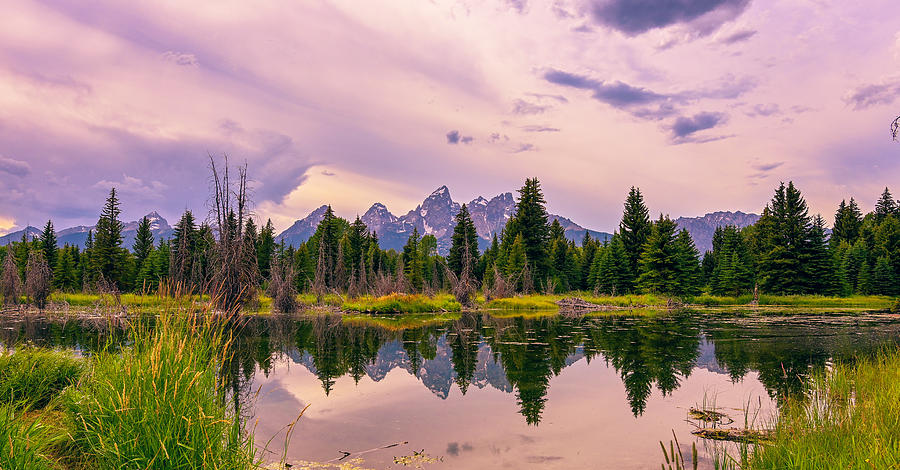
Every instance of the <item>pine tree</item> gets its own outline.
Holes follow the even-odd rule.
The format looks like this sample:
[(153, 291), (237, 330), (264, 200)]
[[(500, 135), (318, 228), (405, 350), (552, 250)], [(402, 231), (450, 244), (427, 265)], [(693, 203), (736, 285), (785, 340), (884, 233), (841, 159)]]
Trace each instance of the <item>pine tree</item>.
[(874, 212), (875, 218), (877, 223), (880, 223), (883, 219), (889, 215), (896, 214), (898, 213), (898, 204), (896, 200), (894, 200), (888, 188), (886, 187), (876, 204)]
[(135, 262), (138, 267), (142, 266), (152, 250), (154, 246), (154, 237), (151, 231), (150, 222), (146, 216), (139, 222), (133, 247), (133, 251), (135, 258)]
[(100, 276), (106, 281), (120, 290), (124, 288), (126, 260), (125, 250), (122, 246), (122, 223), (119, 219), (120, 213), (119, 202), (114, 187), (110, 192), (95, 229), (93, 244), (91, 252), (93, 275)]
[(49, 219), (43, 230), (40, 239), (40, 243), (43, 251), (44, 257), (52, 273), (56, 268), (58, 257), (57, 239), (52, 220)]
[(265, 279), (271, 278), (270, 274), (273, 257), (275, 253), (275, 240), (274, 242), (275, 230), (271, 220), (272, 219), (268, 219), (266, 224), (260, 232), (256, 248), (256, 254), (258, 269), (261, 276)]
[(872, 271), (870, 293), (878, 295), (897, 295), (897, 283), (893, 267), (892, 267), (888, 257), (884, 256), (880, 256), (876, 261), (875, 265)]
[(788, 185), (781, 184), (757, 225), (763, 245), (759, 267), (760, 287), (766, 292), (777, 294), (802, 294), (811, 283), (803, 264), (803, 254), (809, 250), (808, 236), (811, 228), (811, 220), (809, 216), (806, 201), (790, 181)]
[(402, 257), (404, 268), (404, 273), (412, 288), (418, 291), (422, 289), (424, 281), (423, 276), (423, 269), (419, 246), (420, 240), (417, 228), (415, 227), (406, 244), (403, 248)]
[[(472, 268), (476, 267), (479, 258), (478, 249), (478, 237), (476, 229), (466, 205), (462, 204), (460, 211), (456, 216), (456, 224), (451, 239), (451, 245), (447, 260), (448, 267), (459, 279), (462, 275), (464, 261), (467, 255), (471, 263)], [(474, 272), (469, 272), (468, 276), (474, 276)], [(468, 256), (466, 253), (468, 249)]]
[(170, 265), (168, 276), (175, 284), (192, 291), (193, 287), (191, 284), (191, 275), (193, 271), (193, 267), (194, 255), (196, 251), (197, 235), (197, 226), (193, 215), (190, 210), (186, 210), (174, 228), (173, 235), (170, 245), (170, 255), (169, 259)]
[(549, 248), (548, 244), (550, 237), (547, 212), (545, 206), (546, 202), (543, 195), (540, 184), (537, 178), (526, 179), (524, 186), (518, 190), (519, 196), (516, 206), (516, 213), (504, 229), (504, 241), (510, 247), (521, 234), (526, 257), (534, 278), (539, 282), (543, 282), (547, 277), (549, 270)]
[(300, 292), (306, 292), (311, 285), (315, 270), (315, 266), (309, 253), (308, 247), (308, 243), (301, 243), (300, 247), (294, 252), (294, 269), (296, 273), (296, 289)]
[(519, 233), (512, 244), (506, 263), (506, 269), (505, 274), (509, 280), (515, 282), (517, 291), (521, 289), (524, 283), (522, 277), (527, 274), (524, 270), (528, 264), (527, 252), (525, 248), (524, 237)]
[(804, 278), (807, 282), (805, 294), (833, 295), (838, 292), (838, 285), (834, 260), (828, 250), (828, 244), (825, 238), (825, 220), (818, 215), (813, 218), (806, 240), (806, 246), (801, 256)]
[(55, 288), (65, 292), (70, 292), (77, 288), (77, 277), (75, 269), (75, 264), (69, 247), (65, 246), (60, 251), (56, 269), (53, 272), (52, 284)]
[(639, 261), (640, 271), (637, 281), (638, 287), (647, 292), (662, 294), (674, 294), (678, 292), (679, 268), (678, 249), (675, 232), (677, 227), (675, 223), (668, 218), (661, 215), (659, 219), (653, 224), (642, 254)]
[(677, 273), (677, 285), (673, 294), (680, 297), (692, 297), (700, 294), (702, 281), (700, 267), (699, 254), (689, 233), (683, 228), (678, 234), (675, 241), (676, 247)]
[(844, 201), (841, 202), (838, 209), (835, 214), (835, 220), (830, 241), (834, 247), (842, 241), (853, 244), (859, 236), (863, 220), (861, 212), (855, 200), (851, 198), (849, 204)]
[(619, 233), (621, 237), (629, 269), (627, 281), (631, 283), (637, 276), (639, 272), (639, 260), (651, 231), (651, 225), (648, 209), (644, 203), (642, 194), (638, 188), (632, 186), (625, 201), (623, 216), (619, 228)]
[(583, 289), (589, 288), (591, 285), (589, 280), (591, 271), (598, 246), (598, 241), (590, 236), (590, 233), (586, 231), (582, 243), (582, 254), (580, 262), (581, 270), (578, 288)]

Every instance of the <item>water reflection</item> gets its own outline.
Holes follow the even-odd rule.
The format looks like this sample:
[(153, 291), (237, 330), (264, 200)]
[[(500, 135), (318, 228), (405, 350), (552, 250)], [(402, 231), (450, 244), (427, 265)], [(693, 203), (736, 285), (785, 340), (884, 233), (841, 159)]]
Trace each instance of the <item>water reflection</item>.
[[(237, 411), (253, 396), (256, 373), (268, 377), (276, 362), (286, 359), (307, 369), (316, 376), (326, 396), (333, 392), (340, 377), (351, 377), (356, 385), (365, 377), (380, 383), (393, 369), (405, 370), (436, 396), (446, 400), (454, 385), (463, 396), (473, 388), (491, 388), (514, 395), (519, 411), (529, 425), (539, 425), (546, 406), (551, 379), (578, 361), (602, 361), (617, 372), (625, 388), (628, 406), (635, 417), (642, 416), (654, 388), (664, 396), (673, 393), (696, 368), (726, 375), (735, 383), (753, 371), (773, 399), (798, 392), (808, 371), (836, 358), (848, 360), (858, 353), (871, 351), (900, 336), (900, 327), (894, 319), (883, 316), (778, 318), (761, 319), (722, 318), (686, 313), (655, 318), (528, 316), (501, 317), (483, 313), (461, 315), (456, 320), (411, 322), (398, 327), (393, 320), (327, 315), (297, 318), (281, 317), (253, 317), (235, 330), (234, 355), (223, 370)], [(0, 320), (0, 342), (7, 345), (26, 340), (39, 345), (79, 349), (89, 353), (108, 344), (119, 344), (127, 339), (122, 330), (103, 321), (59, 321), (9, 318)]]

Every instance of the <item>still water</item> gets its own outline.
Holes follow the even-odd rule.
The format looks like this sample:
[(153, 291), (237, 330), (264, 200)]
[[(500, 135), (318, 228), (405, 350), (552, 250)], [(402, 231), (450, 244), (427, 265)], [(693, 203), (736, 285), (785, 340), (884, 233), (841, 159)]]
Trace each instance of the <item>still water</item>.
[[(246, 417), (267, 457), (278, 461), (286, 451), (288, 461), (355, 462), (364, 468), (405, 468), (393, 459), (423, 451), (434, 463), (418, 463), (424, 468), (607, 468), (612, 469), (657, 468), (663, 459), (658, 441), (668, 442), (675, 433), (687, 456), (692, 442), (697, 444), (702, 468), (711, 467), (712, 444), (690, 434), (698, 424), (686, 415), (691, 406), (715, 405), (742, 426), (747, 408), (760, 426), (773, 417), (779, 399), (799, 392), (809, 372), (837, 360), (848, 361), (900, 339), (900, 317), (882, 314), (806, 316), (722, 317), (687, 312), (654, 318), (602, 317), (569, 318), (556, 315), (497, 316), (485, 313), (459, 315), (444, 320), (425, 316), (395, 318), (322, 316), (251, 318), (240, 330), (227, 376), (235, 407)], [(0, 344), (27, 340), (44, 346), (69, 347), (89, 352), (102, 344), (123, 340), (123, 332), (82, 320), (61, 323), (35, 320), (0, 320)], [(285, 428), (307, 407), (285, 447)]]

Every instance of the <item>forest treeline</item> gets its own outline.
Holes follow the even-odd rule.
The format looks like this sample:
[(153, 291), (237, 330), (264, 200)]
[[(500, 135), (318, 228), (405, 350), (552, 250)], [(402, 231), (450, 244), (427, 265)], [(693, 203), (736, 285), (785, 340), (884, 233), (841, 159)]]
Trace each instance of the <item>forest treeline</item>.
[(805, 199), (792, 182), (779, 186), (756, 224), (742, 228), (727, 226), (716, 229), (712, 250), (700, 256), (689, 234), (664, 214), (652, 219), (640, 189), (632, 187), (626, 198), (621, 222), (611, 239), (602, 242), (586, 234), (580, 245), (567, 239), (558, 220), (550, 223), (540, 182), (529, 178), (518, 192), (515, 214), (484, 252), (479, 252), (477, 231), (465, 204), (458, 213), (448, 256), (438, 255), (436, 237), (413, 230), (401, 251), (380, 249), (377, 232), (370, 231), (358, 217), (352, 222), (335, 215), (329, 207), (311, 239), (297, 246), (276, 243), (271, 220), (258, 227), (246, 204), (246, 167), (240, 169), (237, 183), (229, 182), (227, 169), (220, 175), (211, 159), (216, 206), (209, 221), (199, 221), (190, 210), (184, 211), (169, 240), (155, 240), (148, 219), (140, 220), (133, 247), (124, 247), (119, 202), (115, 189), (111, 190), (97, 223), (83, 250), (73, 246), (58, 247), (52, 221), (48, 221), (39, 239), (25, 239), (0, 248), (0, 291), (6, 303), (18, 302), (23, 294), (42, 307), (51, 289), (68, 292), (101, 290), (155, 292), (159, 289), (217, 296), (228, 307), (252, 301), (258, 292), (268, 291), (280, 311), (296, 308), (296, 293), (382, 296), (393, 292), (420, 293), (452, 292), (465, 306), (481, 291), (487, 300), (532, 292), (561, 293), (580, 290), (612, 295), (645, 292), (687, 299), (705, 292), (716, 295), (739, 295), (748, 293), (841, 295), (862, 294), (897, 295), (900, 276), (900, 205), (886, 187), (872, 212), (864, 215), (854, 199), (839, 203), (830, 235), (824, 217), (810, 215)]

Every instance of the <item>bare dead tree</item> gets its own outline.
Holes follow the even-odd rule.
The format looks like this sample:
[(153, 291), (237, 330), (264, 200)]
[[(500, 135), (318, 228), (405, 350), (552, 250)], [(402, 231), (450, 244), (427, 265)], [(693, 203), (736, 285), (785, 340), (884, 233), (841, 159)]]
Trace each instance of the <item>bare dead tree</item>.
[(312, 285), (310, 290), (316, 297), (317, 304), (321, 304), (327, 288), (326, 283), (327, 270), (326, 269), (327, 263), (326, 254), (324, 250), (324, 245), (320, 239), (316, 268)]
[[(463, 263), (460, 276), (456, 276), (446, 263), (443, 265), (446, 277), (449, 282), (451, 291), (458, 302), (465, 307), (472, 307), (474, 304), (473, 300), (478, 287), (473, 270), (471, 254), (468, 245), (467, 241), (463, 251)], [(490, 296), (487, 292), (485, 296)]]
[(399, 259), (397, 263), (397, 268), (394, 276), (394, 280), (392, 288), (392, 292), (401, 293), (406, 293), (410, 291), (412, 287), (406, 275), (405, 271), (405, 267), (402, 259)]
[(899, 116), (892, 122), (891, 127), (892, 140), (897, 141), (898, 139), (898, 135), (900, 135), (900, 116)]
[(283, 262), (277, 258), (272, 263), (270, 271), (270, 278), (267, 293), (273, 299), (272, 306), (273, 311), (283, 313), (292, 313), (296, 312), (298, 307), (294, 268), (291, 262)]
[(514, 292), (515, 281), (508, 280), (500, 271), (496, 264), (493, 266), (494, 272), (493, 286), (489, 288), (485, 286), (486, 291), (490, 293), (489, 297), (493, 299), (511, 297)]
[(526, 258), (522, 272), (520, 273), (522, 286), (522, 290), (524, 294), (529, 294), (534, 292), (534, 284), (533, 279), (531, 273), (531, 269)]
[(51, 289), (51, 272), (48, 264), (41, 250), (31, 250), (27, 261), (26, 272), (25, 292), (29, 302), (33, 304), (41, 310), (45, 308)]
[(0, 293), (3, 297), (3, 305), (13, 305), (17, 304), (23, 288), (21, 278), (20, 279), (18, 268), (15, 263), (15, 257), (11, 246), (8, 246), (7, 252), (3, 266), (2, 275), (0, 275)]
[(216, 306), (229, 313), (236, 313), (241, 307), (256, 299), (256, 286), (259, 275), (255, 250), (251, 250), (243, 241), (242, 232), (248, 212), (248, 201), (247, 164), (238, 167), (238, 178), (235, 183), (231, 179), (227, 155), (224, 158), (224, 165), (222, 169), (218, 168), (215, 160), (210, 154), (211, 187), (212, 193), (211, 211), (217, 237), (211, 269), (210, 294)]
[(556, 293), (557, 283), (556, 279), (552, 277), (549, 277), (544, 285), (544, 295), (552, 295)]

